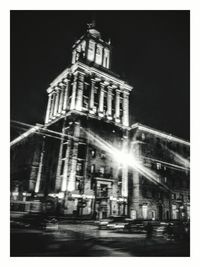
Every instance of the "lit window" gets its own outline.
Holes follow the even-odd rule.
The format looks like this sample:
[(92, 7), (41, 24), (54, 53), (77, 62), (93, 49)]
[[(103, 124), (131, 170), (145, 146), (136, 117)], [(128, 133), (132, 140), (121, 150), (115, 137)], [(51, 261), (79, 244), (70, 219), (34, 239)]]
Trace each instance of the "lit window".
[(98, 46), (96, 52), (99, 56), (100, 54), (100, 48)]
[(157, 170), (160, 170), (162, 167), (161, 163), (157, 163), (156, 166)]
[(95, 172), (95, 165), (94, 164), (92, 165), (91, 166), (90, 172), (93, 173)]
[(94, 59), (94, 51), (95, 43), (94, 42), (90, 40), (89, 43), (88, 56), (88, 60), (93, 61)]
[(174, 201), (176, 198), (176, 194), (174, 193), (172, 193), (171, 197)]
[(105, 170), (105, 168), (104, 167), (100, 167), (99, 172), (101, 173), (99, 174), (104, 174)]
[(145, 140), (145, 134), (143, 132), (141, 136), (142, 140)]
[(77, 168), (76, 169), (79, 173), (82, 169), (82, 163), (77, 163)]
[(101, 153), (101, 159), (105, 159), (106, 155), (105, 157), (105, 153)]
[(95, 150), (92, 150), (91, 152), (91, 156), (94, 158), (96, 154)]

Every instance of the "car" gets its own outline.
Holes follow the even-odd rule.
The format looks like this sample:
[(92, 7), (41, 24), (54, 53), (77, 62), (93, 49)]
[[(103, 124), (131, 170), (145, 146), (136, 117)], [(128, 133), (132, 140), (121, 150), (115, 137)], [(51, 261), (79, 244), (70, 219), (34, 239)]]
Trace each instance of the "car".
[(146, 230), (146, 228), (142, 220), (133, 220), (131, 221), (127, 224), (124, 226), (124, 232), (129, 233), (144, 233), (148, 232)]
[(107, 229), (107, 225), (113, 220), (110, 218), (106, 218), (108, 219), (103, 219), (97, 222), (97, 224), (100, 230), (106, 230)]
[(125, 217), (119, 216), (114, 216), (116, 217), (111, 217), (106, 220), (101, 220), (99, 224), (99, 229), (116, 230), (123, 229), (126, 224), (128, 224), (128, 221), (129, 219)]
[(58, 230), (58, 220), (54, 217), (56, 216), (51, 216), (43, 214), (28, 214), (21, 218), (20, 223), (24, 225), (25, 225), (25, 227), (32, 229), (45, 230), (50, 231), (54, 230)]

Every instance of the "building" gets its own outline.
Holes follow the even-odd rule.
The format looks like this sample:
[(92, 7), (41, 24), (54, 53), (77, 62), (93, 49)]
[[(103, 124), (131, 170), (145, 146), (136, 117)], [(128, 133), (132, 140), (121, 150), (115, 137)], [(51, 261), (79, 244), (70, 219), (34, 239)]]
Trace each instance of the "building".
[[(185, 159), (185, 156), (178, 152), (177, 148), (171, 149), (169, 144), (177, 144), (184, 150), (188, 158), (189, 148), (189, 143), (185, 141), (138, 124), (130, 126), (129, 121), (129, 95), (134, 88), (111, 70), (111, 62), (112, 48), (110, 43), (102, 40), (100, 32), (96, 30), (94, 24), (89, 24), (87, 32), (73, 45), (71, 66), (63, 71), (50, 85), (47, 90), (48, 96), (45, 124), (30, 129), (28, 135), (24, 135), (13, 141), (11, 173), (11, 181), (12, 203), (19, 201), (26, 202), (37, 201), (39, 210), (44, 208), (41, 203), (49, 203), (53, 200), (53, 204), (44, 204), (46, 209), (51, 208), (55, 211), (66, 216), (80, 216), (90, 218), (105, 218), (109, 216), (124, 215), (134, 218), (151, 219), (172, 219), (185, 218), (189, 212), (189, 205), (186, 199), (189, 194), (189, 165), (179, 159), (179, 163), (174, 161), (176, 156)], [(165, 142), (172, 155), (168, 157), (167, 150), (163, 148)], [(184, 187), (177, 185), (179, 180), (184, 180)], [(164, 167), (169, 174), (160, 174)], [(152, 170), (156, 166), (160, 166), (160, 169)], [(177, 204), (180, 197), (182, 197), (182, 201)], [(176, 171), (172, 172), (173, 164)], [(145, 140), (146, 146), (142, 146)]]
[(130, 214), (133, 218), (135, 216), (142, 219), (157, 219), (161, 220), (178, 219), (189, 219), (190, 215), (190, 177), (189, 179), (190, 166), (189, 162), (190, 148), (189, 142), (184, 140), (138, 123), (131, 125), (131, 130), (129, 131), (130, 153), (133, 153), (135, 158), (139, 162), (138, 171), (137, 171), (137, 166), (133, 170), (129, 182)]

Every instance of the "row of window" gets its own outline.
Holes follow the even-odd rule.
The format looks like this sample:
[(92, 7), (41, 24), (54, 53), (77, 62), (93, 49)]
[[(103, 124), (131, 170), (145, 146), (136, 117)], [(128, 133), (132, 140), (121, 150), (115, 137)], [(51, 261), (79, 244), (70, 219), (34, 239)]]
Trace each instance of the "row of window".
[(172, 201), (173, 200), (177, 200), (183, 202), (184, 200), (188, 200), (189, 201), (190, 200), (190, 196), (188, 195), (184, 197), (184, 195), (180, 193), (172, 193), (171, 196)]
[(155, 143), (157, 147), (157, 149), (162, 149), (168, 147), (168, 148), (178, 152), (183, 152), (184, 154), (189, 153), (189, 147), (185, 145), (178, 143), (179, 142), (168, 141), (162, 138), (156, 137), (156, 138), (152, 135), (146, 134), (143, 132), (137, 137), (143, 141), (145, 141), (147, 139), (152, 141), (149, 143)]

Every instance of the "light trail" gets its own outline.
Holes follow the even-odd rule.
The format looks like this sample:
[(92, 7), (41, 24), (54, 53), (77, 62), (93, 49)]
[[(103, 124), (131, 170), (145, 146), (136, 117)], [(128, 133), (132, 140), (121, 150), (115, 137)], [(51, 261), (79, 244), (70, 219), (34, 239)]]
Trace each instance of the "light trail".
[[(76, 141), (80, 140), (76, 137), (72, 136), (68, 134), (66, 134), (59, 132), (47, 129), (45, 126), (40, 124), (35, 126), (30, 124), (25, 123), (13, 120), (11, 120), (11, 124), (12, 123), (24, 126), (29, 128), (26, 132), (22, 134), (10, 143), (11, 148), (12, 147), (16, 144), (20, 142), (30, 135), (33, 134), (38, 134), (46, 136), (51, 137), (58, 139), (62, 139), (64, 137), (68, 137), (66, 138), (72, 139)], [(35, 129), (35, 127), (40, 127), (35, 131), (30, 129)], [(57, 136), (53, 136), (52, 134), (59, 135)], [(50, 134), (47, 134), (48, 133)]]
[[(190, 169), (190, 161), (179, 154), (171, 150), (167, 147), (162, 144), (161, 143), (162, 148), (174, 156), (174, 160), (177, 164), (181, 164), (179, 165), (178, 165), (162, 161), (161, 160), (148, 157), (142, 157), (148, 159), (154, 162), (159, 162), (169, 167), (170, 165), (173, 169), (188, 170)], [(143, 144), (147, 144), (148, 145), (146, 142), (136, 141), (131, 142), (134, 144), (138, 142), (139, 143)]]
[(114, 147), (109, 143), (91, 131), (86, 130), (82, 128), (82, 129), (87, 135), (90, 142), (94, 144), (94, 145), (107, 152), (120, 164), (126, 165), (127, 166), (133, 169), (138, 172), (145, 177), (150, 181), (157, 185), (159, 185), (163, 188), (168, 191), (171, 191), (171, 189), (160, 181), (160, 177), (156, 173), (142, 165), (142, 163), (132, 154), (125, 152), (127, 151), (122, 151)]
[(27, 137), (31, 135), (40, 129), (40, 126), (35, 126), (33, 127), (24, 133), (22, 134), (18, 137), (12, 141), (11, 140), (10, 146), (12, 147), (17, 144), (17, 143), (21, 141)]
[(190, 161), (187, 159), (183, 157), (179, 154), (169, 149), (167, 149), (174, 157), (174, 159), (175, 161), (183, 166), (184, 166), (189, 169), (190, 167)]

